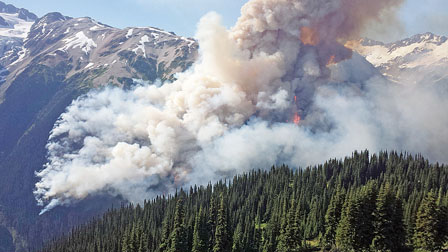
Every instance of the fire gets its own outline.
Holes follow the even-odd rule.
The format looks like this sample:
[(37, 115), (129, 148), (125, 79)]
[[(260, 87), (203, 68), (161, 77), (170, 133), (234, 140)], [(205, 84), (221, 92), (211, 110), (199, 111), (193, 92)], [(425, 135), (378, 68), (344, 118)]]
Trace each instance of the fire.
[[(296, 126), (297, 125), (300, 123), (301, 118), (296, 111), (294, 115), (293, 122)], [(294, 96), (294, 104), (297, 104), (297, 96)]]
[(312, 45), (314, 46), (318, 44), (319, 42), (319, 37), (316, 31), (315, 32), (312, 28), (304, 26), (305, 27), (301, 27), (300, 32), (300, 39), (304, 45)]
[(299, 116), (297, 112), (296, 112), (294, 116), (294, 120), (293, 121), (295, 125), (299, 125), (300, 121), (301, 121), (301, 117)]
[(331, 55), (329, 59), (330, 60), (328, 60), (326, 65), (328, 66), (333, 65), (337, 63), (335, 55)]

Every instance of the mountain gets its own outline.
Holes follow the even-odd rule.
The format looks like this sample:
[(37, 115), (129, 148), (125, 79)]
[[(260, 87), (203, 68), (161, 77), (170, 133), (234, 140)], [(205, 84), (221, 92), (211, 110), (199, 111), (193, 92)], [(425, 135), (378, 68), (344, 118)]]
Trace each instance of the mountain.
[(430, 83), (439, 84), (448, 82), (448, 72), (445, 70), (448, 69), (448, 38), (430, 33), (416, 35), (412, 37), (396, 42), (387, 44), (369, 39), (363, 39), (349, 43), (351, 48), (352, 46), (358, 53), (362, 55), (385, 75), (392, 80), (399, 83), (410, 85), (414, 85), (418, 83)]
[[(40, 210), (32, 193), (37, 180), (34, 172), (41, 170), (47, 159), (47, 151), (45, 147), (50, 133), (56, 121), (72, 101), (92, 90), (98, 90), (106, 86), (116, 86), (126, 89), (144, 83), (153, 83), (158, 81), (175, 80), (176, 73), (186, 70), (197, 59), (198, 44), (193, 39), (184, 37), (152, 27), (144, 27), (120, 29), (103, 24), (87, 17), (79, 18), (67, 17), (60, 13), (50, 13), (40, 18), (25, 9), (21, 9), (0, 2), (0, 170), (0, 251), (25, 251), (41, 246), (42, 242), (67, 231), (72, 227), (84, 222), (112, 207), (122, 204), (121, 198), (102, 195), (88, 198), (69, 206), (58, 207), (39, 217)], [(336, 72), (335, 81), (343, 80), (351, 64), (361, 65), (370, 74), (372, 66), (357, 54), (350, 62), (340, 62), (347, 65)], [(389, 46), (372, 41), (363, 47), (368, 48), (381, 48)], [(386, 74), (387, 67), (377, 63), (378, 68)]]
[[(142, 205), (130, 205), (110, 211), (102, 217), (75, 229), (69, 234), (46, 246), (44, 252), (81, 251), (91, 252), (152, 251), (375, 251), (411, 251), (412, 247), (426, 245), (415, 242), (412, 236), (420, 230), (415, 228), (424, 217), (417, 218), (426, 201), (431, 201), (433, 214), (437, 211), (437, 216), (431, 215), (432, 221), (442, 225), (440, 229), (436, 227), (429, 232), (440, 232), (438, 246), (448, 242), (444, 225), (448, 220), (448, 166), (433, 164), (421, 156), (414, 156), (392, 152), (383, 152), (369, 156), (369, 152), (365, 151), (339, 160), (333, 159), (320, 165), (300, 170), (293, 170), (286, 167), (274, 167), (269, 171), (255, 171), (235, 176), (232, 181), (221, 181), (213, 185), (194, 187), (185, 192), (181, 191), (170, 197), (161, 196)], [(173, 248), (177, 244), (182, 244), (182, 250), (164, 249)], [(434, 249), (414, 251), (440, 251)], [(223, 250), (213, 249), (223, 245)]]
[[(17, 54), (21, 49), (23, 45), (23, 41), (28, 35), (29, 30), (34, 22), (38, 17), (34, 14), (23, 8), (19, 9), (12, 5), (8, 4), (8, 5), (0, 1), (0, 62), (2, 62), (9, 59), (13, 54)], [(8, 73), (7, 69), (1, 63), (0, 72), (0, 83), (3, 83)]]
[(65, 16), (59, 13), (50, 13), (40, 18), (25, 9), (21, 9), (0, 2), (0, 88), (0, 189), (0, 230), (1, 242), (0, 251), (26, 251), (30, 248), (41, 246), (42, 242), (68, 229), (111, 207), (113, 203), (120, 204), (120, 198), (103, 197), (91, 198), (72, 207), (62, 207), (43, 216), (38, 216), (40, 208), (36, 206), (33, 192), (36, 181), (35, 172), (41, 169), (46, 161), (46, 151), (45, 146), (50, 132), (58, 117), (73, 100), (91, 90), (111, 85), (126, 88), (141, 84), (175, 79), (175, 74), (188, 68), (197, 56), (198, 44), (192, 39), (178, 36), (173, 33), (150, 27), (118, 29), (101, 23), (89, 18), (74, 18)]
[(17, 8), (10, 4), (6, 4), (0, 1), (0, 36), (5, 37), (11, 37), (22, 38), (22, 39), (26, 38), (31, 26), (38, 17), (34, 14), (25, 9), (21, 8)]

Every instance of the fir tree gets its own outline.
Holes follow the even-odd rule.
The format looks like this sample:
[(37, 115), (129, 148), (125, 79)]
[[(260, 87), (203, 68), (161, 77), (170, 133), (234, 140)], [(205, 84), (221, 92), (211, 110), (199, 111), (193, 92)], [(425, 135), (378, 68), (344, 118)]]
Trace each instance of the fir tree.
[(299, 251), (301, 244), (300, 221), (300, 208), (295, 204), (294, 199), (286, 215), (283, 219), (282, 229), (281, 230), (277, 247), (277, 251), (282, 252)]
[(163, 220), (162, 225), (162, 235), (161, 242), (159, 247), (159, 251), (162, 252), (169, 251), (167, 250), (171, 247), (170, 238), (171, 231), (169, 217), (171, 217), (167, 214)]
[(231, 250), (230, 245), (228, 229), (228, 224), (227, 207), (224, 195), (221, 193), (220, 199), (220, 203), (218, 211), (217, 218), (215, 236), (215, 242), (213, 248), (213, 252), (227, 252)]
[(395, 235), (398, 233), (403, 233), (404, 231), (402, 220), (399, 219), (402, 215), (400, 207), (401, 203), (395, 196), (391, 190), (389, 184), (381, 187), (377, 200), (376, 205), (374, 225), (374, 237), (372, 243), (372, 248), (376, 251), (399, 251), (404, 245), (404, 239)]
[(207, 242), (208, 241), (206, 225), (205, 218), (202, 207), (201, 207), (198, 213), (195, 218), (195, 222), (193, 234), (193, 243), (192, 252), (206, 252), (208, 251), (208, 247)]
[(177, 202), (176, 207), (173, 230), (170, 237), (171, 242), (171, 246), (169, 250), (169, 252), (184, 252), (188, 251), (187, 240), (186, 241), (187, 235), (186, 230), (184, 224), (184, 216), (185, 218), (184, 209), (184, 201), (183, 196), (180, 196)]
[(335, 244), (336, 231), (341, 217), (342, 209), (344, 204), (345, 198), (345, 193), (339, 186), (338, 189), (331, 199), (328, 208), (327, 212), (325, 216), (325, 226), (324, 243), (326, 247), (330, 248), (334, 246)]
[(242, 224), (240, 223), (239, 222), (234, 232), (233, 239), (232, 252), (245, 252), (243, 242), (243, 235)]
[(371, 244), (374, 235), (373, 230), (375, 205), (376, 201), (376, 191), (374, 182), (363, 187), (357, 192), (351, 194), (349, 199), (345, 203), (340, 222), (336, 231), (336, 243), (337, 247), (346, 250), (368, 250)]
[(344, 204), (342, 211), (341, 218), (337, 227), (335, 241), (336, 239), (336, 247), (343, 250), (353, 250), (355, 241), (355, 232), (357, 211), (354, 199), (348, 198)]
[(421, 251), (435, 251), (440, 250), (443, 244), (443, 238), (440, 233), (440, 215), (439, 208), (437, 205), (437, 200), (433, 192), (429, 192), (420, 205), (418, 210), (414, 233), (414, 244), (415, 248)]
[(271, 217), (267, 225), (264, 233), (263, 234), (263, 238), (264, 242), (263, 247), (263, 252), (269, 252), (274, 251), (277, 246), (277, 238), (279, 235), (280, 231), (279, 218), (277, 213), (275, 212)]

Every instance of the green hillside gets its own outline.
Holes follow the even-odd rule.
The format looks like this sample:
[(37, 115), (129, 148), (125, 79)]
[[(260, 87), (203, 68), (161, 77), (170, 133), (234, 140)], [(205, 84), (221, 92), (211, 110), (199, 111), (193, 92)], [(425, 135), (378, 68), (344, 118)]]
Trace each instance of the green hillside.
[(216, 184), (180, 190), (173, 196), (160, 196), (141, 205), (130, 205), (108, 211), (102, 218), (95, 220), (84, 226), (76, 228), (69, 234), (46, 245), (42, 251), (130, 252), (155, 251), (215, 251), (319, 251), (324, 250), (347, 251), (437, 251), (446, 246), (448, 230), (448, 167), (438, 164), (432, 164), (421, 156), (382, 152), (371, 156), (366, 152), (356, 153), (342, 160), (330, 160), (321, 165), (304, 169), (293, 170), (285, 166), (274, 167), (269, 171), (256, 171), (234, 177), (232, 181), (220, 181)]

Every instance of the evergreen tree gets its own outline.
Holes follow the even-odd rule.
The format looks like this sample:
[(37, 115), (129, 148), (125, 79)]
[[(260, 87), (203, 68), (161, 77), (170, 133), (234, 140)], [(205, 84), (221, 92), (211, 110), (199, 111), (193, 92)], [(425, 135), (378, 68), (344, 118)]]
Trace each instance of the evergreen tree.
[(223, 194), (224, 193), (221, 193), (220, 198), (220, 203), (218, 211), (217, 218), (215, 236), (215, 242), (213, 248), (213, 252), (229, 252), (231, 248), (230, 247), (229, 235), (228, 230), (228, 224), (227, 207), (225, 198)]
[(336, 230), (336, 235), (335, 239), (336, 243), (336, 247), (343, 250), (352, 250), (354, 249), (356, 226), (357, 210), (354, 199), (348, 198), (345, 202), (343, 207), (340, 221)]
[(170, 237), (171, 242), (171, 246), (169, 250), (169, 252), (184, 252), (188, 251), (187, 235), (185, 226), (184, 225), (184, 216), (185, 218), (184, 209), (184, 199), (182, 195), (181, 195), (178, 200), (176, 205), (176, 209), (175, 213), (173, 230)]
[(267, 225), (263, 234), (263, 242), (264, 240), (263, 248), (263, 252), (270, 252), (275, 251), (275, 250), (277, 246), (277, 237), (279, 236), (280, 230), (279, 219), (280, 219), (276, 211), (271, 217)]
[(376, 209), (377, 191), (375, 183), (370, 183), (365, 186), (361, 188), (361, 194), (357, 202), (357, 207), (359, 210), (356, 220), (357, 224), (356, 226), (355, 247), (359, 249), (367, 250), (369, 248), (374, 237), (374, 213)]
[(207, 242), (208, 241), (206, 225), (205, 216), (204, 216), (202, 207), (201, 207), (198, 214), (196, 216), (195, 220), (195, 224), (193, 234), (193, 243), (192, 252), (206, 252), (208, 251), (208, 247)]
[(435, 251), (440, 250), (443, 244), (443, 240), (439, 232), (440, 224), (439, 215), (440, 217), (439, 209), (437, 205), (435, 194), (433, 192), (429, 192), (421, 203), (418, 210), (414, 233), (414, 247), (420, 251)]
[(300, 208), (295, 204), (294, 199), (283, 221), (282, 228), (280, 233), (277, 247), (277, 251), (282, 252), (289, 252), (296, 251), (300, 250), (301, 244), (300, 219)]
[(233, 239), (232, 252), (245, 252), (243, 242), (243, 235), (242, 224), (240, 223), (239, 222), (234, 232)]
[(384, 186), (382, 186), (379, 192), (376, 204), (376, 209), (374, 214), (375, 218), (374, 223), (374, 237), (372, 243), (372, 248), (376, 251), (398, 251), (403, 248), (405, 239), (396, 235), (398, 233), (403, 233), (404, 231), (402, 220), (399, 219), (402, 217), (401, 208), (401, 201), (397, 199), (391, 190), (389, 183)]
[(171, 217), (167, 214), (164, 219), (162, 223), (162, 237), (161, 242), (159, 247), (159, 251), (162, 252), (169, 251), (167, 250), (171, 247), (171, 243), (170, 237), (171, 231), (169, 217)]
[(209, 231), (210, 232), (208, 244), (209, 246), (209, 251), (212, 251), (215, 243), (216, 220), (217, 218), (217, 206), (216, 199), (214, 196), (214, 194), (211, 195), (207, 224), (207, 228)]
[(357, 250), (361, 251), (368, 250), (371, 244), (374, 234), (373, 232), (374, 228), (374, 215), (376, 199), (376, 186), (373, 182), (361, 188), (358, 192), (350, 194), (350, 199), (347, 200), (342, 213), (342, 216), (336, 231), (336, 243), (337, 247), (346, 250)]
[(135, 248), (134, 247), (134, 242), (133, 237), (129, 229), (127, 229), (124, 233), (122, 243), (122, 252), (136, 252)]
[(441, 241), (442, 239), (442, 244), (448, 240), (448, 193), (444, 198), (442, 189), (440, 189), (438, 198), (437, 203), (439, 212), (438, 217), (439, 221), (439, 225), (438, 230)]
[(339, 186), (338, 189), (331, 199), (328, 208), (327, 212), (325, 216), (325, 228), (324, 241), (324, 245), (329, 248), (333, 247), (335, 244), (336, 231), (341, 217), (342, 209), (344, 204), (345, 198), (345, 193)]
[(407, 251), (406, 244), (407, 235), (406, 230), (404, 223), (403, 201), (402, 201), (401, 197), (397, 196), (396, 197), (394, 203), (394, 215), (392, 220), (393, 222), (394, 231), (391, 235), (394, 242), (392, 247), (394, 252), (395, 251)]

